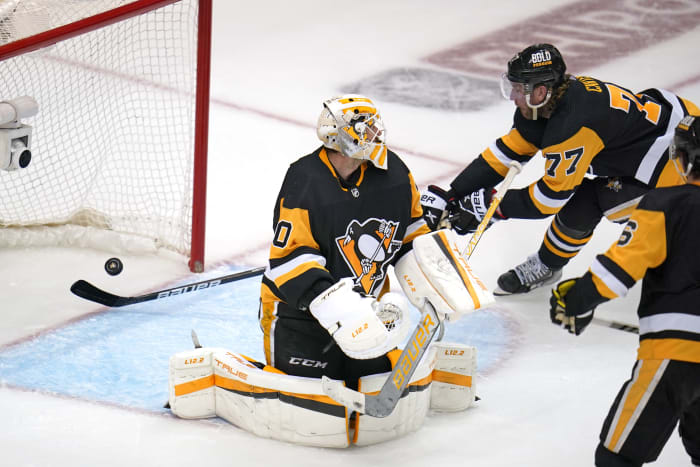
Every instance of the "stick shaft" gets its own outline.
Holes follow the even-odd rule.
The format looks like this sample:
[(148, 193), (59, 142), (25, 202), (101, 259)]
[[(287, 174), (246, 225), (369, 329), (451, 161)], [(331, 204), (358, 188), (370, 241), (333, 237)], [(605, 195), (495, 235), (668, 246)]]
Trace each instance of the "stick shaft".
[(522, 166), (517, 162), (513, 161), (506, 175), (499, 188), (492, 198), (489, 208), (475, 231), (465, 249), (461, 254), (469, 259), (470, 258), (476, 246), (504, 196), (516, 175), (521, 171)]
[(153, 292), (138, 296), (129, 297), (116, 295), (103, 290), (84, 280), (78, 280), (71, 287), (71, 292), (80, 297), (110, 307), (117, 307), (159, 299), (205, 289), (259, 275), (263, 274), (265, 267), (259, 267), (219, 277)]
[(639, 334), (639, 327), (634, 325), (613, 321), (600, 318), (596, 317), (593, 317), (592, 322), (598, 325), (636, 334)]
[(431, 304), (426, 301), (423, 315), (392, 371), (377, 395), (365, 395), (365, 413), (375, 417), (385, 417), (391, 414), (407, 386), (421, 359), (439, 329), (440, 321), (437, 314)]

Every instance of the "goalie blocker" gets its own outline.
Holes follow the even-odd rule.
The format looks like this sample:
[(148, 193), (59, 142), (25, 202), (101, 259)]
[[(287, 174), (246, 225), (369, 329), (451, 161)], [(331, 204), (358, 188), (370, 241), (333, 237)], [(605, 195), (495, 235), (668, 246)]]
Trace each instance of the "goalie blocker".
[[(170, 358), (169, 381), (169, 404), (173, 413), (179, 417), (189, 419), (220, 417), (237, 426), (259, 436), (310, 446), (343, 448), (354, 444), (360, 446), (374, 444), (396, 438), (419, 428), (430, 408), (440, 411), (457, 411), (467, 409), (474, 400), (474, 379), (476, 368), (476, 349), (465, 344), (433, 343), (418, 366), (394, 411), (388, 417), (378, 418), (357, 414), (352, 420), (347, 409), (324, 394), (320, 379), (291, 376), (242, 355), (222, 349), (212, 348), (201, 348), (175, 354)], [(377, 393), (390, 373), (381, 373), (360, 378), (359, 390), (366, 393)], [(398, 351), (389, 355), (398, 358)]]

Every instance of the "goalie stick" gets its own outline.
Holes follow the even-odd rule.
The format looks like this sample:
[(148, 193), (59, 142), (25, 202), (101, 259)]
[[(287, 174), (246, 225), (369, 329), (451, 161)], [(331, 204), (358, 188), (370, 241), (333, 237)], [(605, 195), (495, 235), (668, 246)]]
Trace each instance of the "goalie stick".
[(259, 275), (263, 274), (265, 267), (259, 267), (238, 272), (220, 277), (197, 282), (133, 297), (119, 296), (103, 290), (84, 280), (77, 280), (70, 288), (71, 292), (80, 297), (109, 307), (118, 307), (179, 295), (190, 292), (205, 289)]
[(389, 376), (377, 394), (365, 394), (348, 388), (339, 380), (334, 380), (322, 375), (322, 388), (325, 394), (352, 411), (380, 418), (384, 418), (392, 413), (408, 384), (423, 355), (440, 327), (441, 322), (432, 305), (426, 301), (423, 311), (423, 315)]

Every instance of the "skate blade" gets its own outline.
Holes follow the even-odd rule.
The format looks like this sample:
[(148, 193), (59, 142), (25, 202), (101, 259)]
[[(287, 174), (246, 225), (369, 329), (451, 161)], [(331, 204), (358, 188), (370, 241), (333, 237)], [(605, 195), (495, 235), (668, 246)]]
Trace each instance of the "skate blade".
[(494, 296), (507, 296), (514, 295), (514, 294), (503, 290), (499, 287), (497, 287), (497, 288), (492, 291), (494, 292), (492, 292)]

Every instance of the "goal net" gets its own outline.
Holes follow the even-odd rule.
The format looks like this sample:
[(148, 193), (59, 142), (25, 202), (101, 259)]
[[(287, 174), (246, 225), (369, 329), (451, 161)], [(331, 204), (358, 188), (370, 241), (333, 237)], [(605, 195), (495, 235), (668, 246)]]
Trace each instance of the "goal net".
[(39, 112), (21, 122), (31, 126), (31, 162), (24, 168), (0, 171), (0, 247), (62, 244), (91, 247), (120, 252), (171, 250), (188, 257), (191, 270), (203, 270), (210, 42), (211, 26), (211, 0), (6, 0), (0, 3), (0, 102), (28, 95), (36, 100)]

